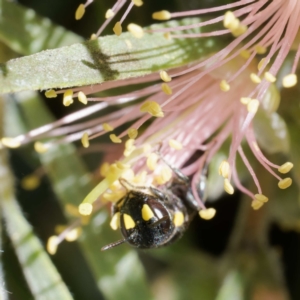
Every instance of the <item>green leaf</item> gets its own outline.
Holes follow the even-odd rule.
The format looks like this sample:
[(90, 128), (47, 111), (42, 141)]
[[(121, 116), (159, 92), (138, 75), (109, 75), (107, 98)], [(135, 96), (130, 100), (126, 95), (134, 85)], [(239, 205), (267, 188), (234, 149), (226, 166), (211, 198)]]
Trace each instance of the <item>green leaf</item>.
[(62, 299), (67, 300), (73, 298), (40, 242), (33, 232), (32, 228), (23, 215), (14, 197), (13, 189), (14, 189), (12, 177), (8, 168), (6, 154), (5, 150), (2, 150), (0, 154), (1, 174), (0, 178), (1, 182), (0, 192), (1, 202), (1, 207), (3, 211), (4, 218), (7, 232), (15, 248), (16, 253), (23, 270), (26, 279), (30, 289), (36, 300), (41, 299), (47, 299), (51, 300)]
[[(193, 39), (167, 39), (160, 33), (151, 34), (145, 33), (144, 37), (140, 39), (136, 39), (129, 33), (125, 33), (120, 36), (111, 36), (101, 37), (97, 40), (91, 41), (57, 49), (44, 51), (36, 54), (12, 60), (0, 66), (2, 72), (0, 75), (0, 93), (15, 92), (25, 90), (40, 90), (52, 88), (63, 88), (101, 83), (110, 80), (117, 80), (143, 76), (163, 69), (167, 69), (177, 67), (194, 62), (222, 48), (222, 43), (220, 38)], [(185, 19), (181, 21), (173, 21), (163, 24), (150, 26), (150, 28), (159, 28), (169, 26), (176, 26), (189, 24), (199, 22), (199, 19)], [(204, 29), (197, 29), (192, 32), (200, 32)], [(128, 47), (128, 42), (132, 45)]]
[[(120, 235), (112, 231), (108, 224), (109, 214), (108, 209), (104, 208), (96, 213), (88, 226), (84, 227), (84, 237), (79, 242), (88, 261), (100, 289), (105, 295), (107, 299), (151, 299), (152, 297), (146, 282), (144, 270), (135, 251), (127, 245), (120, 246), (110, 251), (100, 252), (101, 247), (118, 239), (120, 239)], [(69, 203), (78, 206), (86, 195), (95, 185), (88, 173), (81, 159), (77, 156), (75, 146), (70, 144), (50, 148), (46, 153), (40, 155), (41, 162), (52, 184), (54, 191), (60, 200), (62, 205)], [(33, 92), (25, 92), (17, 95), (27, 129), (35, 128), (47, 122), (51, 122), (52, 117), (39, 97)]]
[(0, 40), (2, 41), (12, 49), (20, 54), (27, 55), (41, 51), (45, 49), (50, 49), (73, 44), (73, 43), (80, 42), (84, 39), (79, 36), (67, 30), (60, 26), (53, 24), (52, 21), (47, 18), (40, 17), (34, 10), (25, 7), (13, 2), (4, 0), (0, 0)]

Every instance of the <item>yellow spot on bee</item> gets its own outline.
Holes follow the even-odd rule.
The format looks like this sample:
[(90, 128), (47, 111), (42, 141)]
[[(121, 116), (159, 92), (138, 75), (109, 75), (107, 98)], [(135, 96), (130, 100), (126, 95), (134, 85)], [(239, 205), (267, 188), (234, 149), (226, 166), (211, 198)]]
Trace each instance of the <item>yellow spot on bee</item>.
[(150, 205), (144, 204), (142, 208), (142, 217), (144, 221), (148, 221), (152, 218), (154, 217), (154, 213), (153, 212), (149, 206)]
[(110, 223), (110, 227), (114, 230), (117, 230), (120, 226), (120, 212), (116, 212), (113, 216)]
[(173, 219), (173, 224), (174, 222), (175, 227), (180, 227), (184, 222), (184, 216), (182, 212), (178, 211), (179, 212), (175, 212)]
[(127, 214), (123, 214), (123, 218), (125, 227), (127, 230), (130, 229), (134, 228), (135, 227), (135, 223), (131, 216)]
[(27, 176), (22, 179), (21, 184), (22, 188), (26, 190), (35, 190), (40, 184), (40, 178), (37, 176), (33, 174)]

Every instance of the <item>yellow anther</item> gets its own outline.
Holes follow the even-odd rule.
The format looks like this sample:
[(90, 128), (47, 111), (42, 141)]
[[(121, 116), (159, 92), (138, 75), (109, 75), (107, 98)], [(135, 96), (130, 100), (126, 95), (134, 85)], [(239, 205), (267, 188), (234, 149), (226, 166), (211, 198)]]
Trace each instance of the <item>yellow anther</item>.
[(152, 18), (156, 20), (169, 20), (171, 17), (171, 13), (169, 11), (163, 10), (161, 11), (155, 12), (152, 14)]
[(164, 93), (168, 95), (171, 95), (172, 94), (172, 90), (170, 86), (166, 83), (162, 83), (161, 88)]
[(251, 205), (254, 210), (257, 210), (261, 208), (264, 204), (265, 203), (256, 199), (252, 199), (254, 200), (252, 201)]
[(22, 179), (21, 184), (22, 188), (26, 190), (35, 190), (40, 184), (40, 177), (37, 176), (33, 174), (27, 176)]
[(77, 240), (81, 234), (82, 233), (82, 229), (80, 227), (76, 227), (78, 228), (75, 228), (69, 231), (66, 235), (65, 240), (69, 242), (72, 242)]
[(134, 4), (135, 5), (139, 7), (143, 5), (143, 1), (141, 0), (131, 0)]
[(263, 46), (259, 45), (256, 45), (254, 48), (257, 53), (260, 54), (265, 54), (267, 52), (267, 48)]
[(278, 168), (278, 171), (283, 174), (285, 174), (289, 172), (293, 167), (294, 166), (293, 163), (289, 162), (287, 162), (285, 163)]
[(107, 193), (102, 194), (102, 198), (100, 199), (108, 201), (109, 202), (113, 202), (113, 203), (118, 201), (124, 197), (126, 193), (125, 191), (113, 191), (115, 192), (109, 193), (105, 192)]
[(128, 150), (132, 149), (134, 147), (135, 149), (134, 144), (135, 140), (133, 139), (128, 139), (125, 143), (125, 148)]
[(262, 194), (256, 194), (254, 195), (254, 199), (256, 199), (256, 200), (261, 202), (264, 203), (268, 202), (269, 199), (264, 195)]
[(129, 128), (128, 131), (128, 135), (130, 139), (135, 139), (138, 135), (138, 130), (134, 128)]
[(14, 138), (7, 137), (3, 137), (1, 140), (2, 144), (6, 147), (11, 148), (16, 148), (20, 147), (21, 143), (19, 141)]
[(49, 237), (49, 238), (47, 242), (46, 248), (48, 253), (52, 255), (54, 255), (56, 253), (59, 242), (59, 240), (57, 236), (53, 236)]
[(241, 97), (240, 100), (241, 103), (245, 105), (247, 105), (252, 99), (248, 97)]
[(172, 79), (166, 71), (160, 71), (160, 76), (161, 80), (163, 80), (165, 82), (170, 82)]
[(251, 99), (251, 100), (247, 105), (247, 109), (249, 113), (251, 113), (255, 114), (257, 111), (260, 103), (259, 102), (257, 99)]
[(110, 134), (109, 136), (112, 142), (115, 143), (120, 143), (123, 141), (121, 139), (114, 134)]
[(153, 212), (149, 206), (150, 205), (144, 204), (142, 208), (142, 217), (144, 221), (148, 221), (152, 218), (154, 217), (154, 213)]
[(84, 132), (81, 139), (82, 144), (84, 148), (88, 148), (90, 144), (89, 143), (89, 137), (87, 132)]
[(146, 101), (141, 105), (140, 110), (142, 112), (147, 112), (151, 115), (157, 117), (163, 117), (164, 115), (164, 114), (160, 106), (157, 102), (153, 101)]
[(112, 9), (108, 9), (105, 14), (105, 18), (108, 19), (114, 16), (115, 14)]
[(96, 40), (97, 38), (97, 36), (94, 32), (92, 35), (91, 33), (90, 40)]
[(183, 147), (181, 143), (174, 139), (170, 139), (169, 142), (168, 141), (170, 147), (175, 149), (177, 150), (181, 150)]
[(88, 103), (86, 95), (81, 91), (78, 93), (78, 100), (82, 103), (86, 105)]
[(155, 181), (158, 185), (162, 185), (167, 183), (167, 182), (171, 180), (173, 174), (171, 169), (167, 166), (163, 166), (158, 176), (155, 176)]
[(113, 128), (110, 124), (106, 123), (104, 123), (102, 124), (104, 131), (109, 132), (114, 130), (114, 126)]
[(52, 90), (49, 90), (45, 92), (45, 96), (48, 98), (56, 98), (57, 96), (57, 95), (55, 90), (51, 89)]
[(109, 171), (110, 167), (110, 164), (108, 162), (104, 162), (100, 167), (100, 175), (103, 177), (105, 177)]
[(213, 208), (210, 208), (202, 210), (199, 211), (199, 215), (202, 219), (206, 220), (210, 220), (211, 219), (215, 216), (216, 212), (217, 211)]
[(174, 213), (173, 220), (173, 224), (176, 226), (174, 227), (179, 227), (183, 225), (184, 221), (184, 214), (182, 212), (178, 211)]
[(295, 74), (289, 74), (285, 76), (284, 75), (282, 82), (283, 87), (288, 88), (295, 86), (297, 83), (297, 75)]
[(220, 89), (225, 92), (229, 91), (230, 90), (230, 86), (227, 82), (226, 80), (222, 80), (220, 83)]
[(134, 179), (134, 171), (132, 169), (129, 169), (125, 170), (122, 174), (122, 178), (126, 179), (126, 180), (130, 181)]
[(130, 149), (125, 149), (123, 153), (124, 156), (126, 157), (130, 156), (135, 149), (135, 146), (134, 146)]
[(131, 229), (135, 227), (135, 223), (131, 216), (127, 214), (123, 214), (123, 218), (125, 227), (127, 230)]
[(125, 164), (121, 162), (117, 161), (119, 162), (116, 162), (117, 167), (121, 170), (125, 170), (130, 169), (131, 165), (130, 167), (130, 164)]
[(147, 160), (146, 165), (147, 163), (147, 167), (152, 171), (155, 170), (156, 166), (157, 166), (158, 156), (156, 153), (152, 153), (148, 156)]
[(48, 151), (48, 147), (44, 144), (40, 142), (35, 142), (34, 144), (34, 148), (37, 153), (44, 153)]
[(237, 37), (243, 34), (247, 31), (248, 27), (246, 25), (240, 24), (237, 29), (231, 30), (233, 36), (236, 37)]
[(120, 212), (116, 212), (113, 216), (110, 223), (110, 227), (114, 230), (118, 230), (116, 229), (120, 228)]
[(93, 209), (93, 208), (92, 204), (88, 203), (81, 203), (78, 208), (79, 213), (84, 216), (87, 216), (91, 214)]
[(85, 12), (85, 8), (84, 4), (80, 4), (77, 9), (75, 13), (75, 18), (76, 20), (80, 20), (83, 16)]
[(143, 171), (141, 172), (134, 177), (133, 182), (137, 184), (145, 184), (147, 177), (147, 172), (145, 171)]
[(288, 177), (289, 178), (285, 178), (279, 181), (278, 183), (278, 187), (281, 189), (285, 189), (291, 186), (292, 182), (292, 179)]
[(276, 81), (276, 77), (269, 72), (265, 72), (264, 77), (268, 82), (274, 83)]
[(257, 68), (259, 69), (257, 70), (261, 70), (264, 64), (266, 63), (266, 66), (269, 62), (269, 59), (267, 63), (266, 62), (266, 58), (262, 58), (258, 64)]
[(261, 79), (260, 78), (257, 74), (253, 73), (251, 73), (250, 76), (250, 78), (252, 82), (257, 84), (261, 83)]
[(225, 178), (224, 181), (224, 189), (227, 193), (232, 195), (234, 193), (234, 189), (230, 182), (228, 178)]
[(115, 26), (113, 28), (114, 33), (118, 36), (120, 36), (122, 32), (122, 27), (120, 22), (116, 22)]
[(219, 168), (219, 175), (220, 175), (225, 178), (228, 178), (230, 175), (230, 166), (227, 160), (223, 160), (220, 165)]
[(223, 26), (228, 29), (233, 30), (238, 28), (240, 24), (239, 20), (237, 19), (233, 13), (234, 12), (228, 11), (224, 14)]
[(63, 95), (63, 104), (64, 106), (68, 106), (72, 104), (73, 102), (73, 90), (69, 89), (65, 91)]
[(132, 23), (131, 23), (127, 26), (127, 30), (136, 38), (142, 38), (144, 34), (143, 28), (140, 26), (136, 24)]
[(250, 51), (246, 50), (247, 49), (244, 49), (240, 51), (240, 56), (246, 59), (248, 59), (251, 55)]

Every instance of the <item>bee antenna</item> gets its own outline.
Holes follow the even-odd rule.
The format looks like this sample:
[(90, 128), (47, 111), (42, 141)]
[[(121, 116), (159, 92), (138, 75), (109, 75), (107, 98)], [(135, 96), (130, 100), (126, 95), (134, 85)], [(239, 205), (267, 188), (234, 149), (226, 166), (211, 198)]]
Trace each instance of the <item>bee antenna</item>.
[(128, 240), (124, 239), (122, 239), (117, 241), (116, 241), (105, 246), (101, 248), (101, 251), (109, 250), (110, 249), (120, 245), (126, 242)]

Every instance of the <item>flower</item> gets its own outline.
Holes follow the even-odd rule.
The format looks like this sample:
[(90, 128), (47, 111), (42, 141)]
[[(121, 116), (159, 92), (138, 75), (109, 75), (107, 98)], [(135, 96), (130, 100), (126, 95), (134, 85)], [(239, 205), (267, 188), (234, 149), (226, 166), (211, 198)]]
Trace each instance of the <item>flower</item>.
[[(204, 202), (197, 191), (203, 171), (226, 140), (231, 138), (231, 143), (227, 159), (220, 164), (219, 173), (224, 179), (224, 190), (230, 194), (234, 194), (234, 186), (251, 198), (253, 209), (258, 209), (269, 200), (263, 192), (256, 174), (243, 150), (242, 141), (246, 141), (255, 157), (264, 168), (277, 179), (279, 188), (284, 189), (290, 186), (292, 182), (291, 178), (282, 178), (272, 169), (276, 169), (283, 174), (289, 172), (293, 166), (289, 161), (280, 166), (268, 160), (259, 148), (252, 124), (258, 109), (274, 112), (278, 108), (279, 100), (274, 96), (275, 84), (279, 70), (288, 54), (295, 47), (300, 21), (300, 2), (296, 0), (241, 0), (233, 3), (209, 9), (172, 13), (165, 11), (153, 13), (153, 19), (162, 20), (219, 12), (224, 11), (220, 16), (189, 25), (148, 30), (146, 32), (162, 34), (167, 38), (199, 38), (215, 36), (231, 35), (235, 38), (220, 51), (203, 60), (192, 65), (170, 70), (161, 70), (159, 74), (152, 74), (144, 77), (106, 83), (92, 87), (80, 87), (66, 90), (46, 92), (46, 96), (54, 97), (59, 93), (64, 93), (64, 105), (69, 106), (77, 96), (84, 104), (95, 101), (100, 102), (11, 140), (1, 140), (7, 146), (19, 145), (46, 137), (66, 136), (44, 144), (37, 143), (36, 151), (43, 151), (55, 144), (75, 141), (81, 139), (84, 147), (89, 147), (89, 141), (109, 132), (111, 141), (123, 147), (123, 157), (111, 156), (102, 181), (86, 198), (81, 206), (86, 214), (87, 204), (91, 214), (91, 204), (101, 195), (102, 201), (116, 201), (124, 196), (124, 188), (117, 182), (121, 176), (134, 184), (163, 186), (172, 180), (173, 175), (165, 161), (171, 165), (182, 170), (184, 174), (191, 177), (191, 187), (195, 198), (202, 209), (206, 210)], [(250, 191), (240, 183), (235, 162), (238, 153), (254, 181), (257, 191)], [(285, 88), (291, 88), (297, 84), (297, 77), (295, 73), (300, 54), (300, 47), (296, 45), (297, 50), (292, 68), (279, 85)], [(115, 96), (98, 97), (90, 95), (97, 92), (129, 85), (134, 85), (133, 91)], [(111, 113), (79, 124), (60, 127), (117, 104), (118, 108)], [(127, 1), (118, 0), (111, 10), (106, 13), (107, 19), (97, 32), (96, 37), (100, 34)], [(193, 28), (201, 27), (222, 22), (223, 29), (198, 34), (186, 32)], [(121, 25), (133, 5), (140, 6), (142, 1), (131, 1), (121, 20), (116, 23), (113, 30), (117, 36), (123, 31)], [(144, 32), (139, 26), (134, 24), (127, 28), (137, 38), (142, 37)], [(191, 160), (194, 154), (200, 150), (205, 154)], [(114, 129), (128, 127), (118, 135)]]

